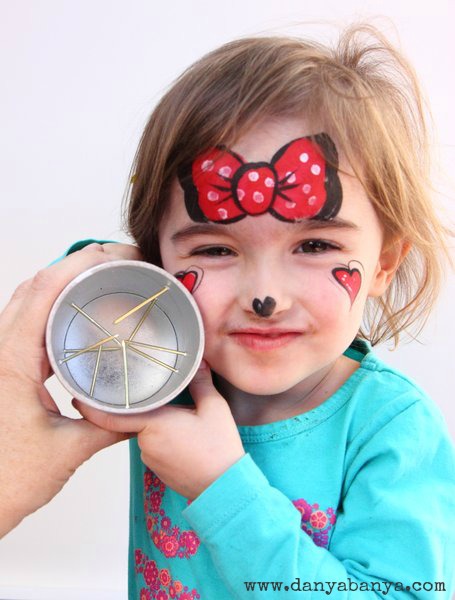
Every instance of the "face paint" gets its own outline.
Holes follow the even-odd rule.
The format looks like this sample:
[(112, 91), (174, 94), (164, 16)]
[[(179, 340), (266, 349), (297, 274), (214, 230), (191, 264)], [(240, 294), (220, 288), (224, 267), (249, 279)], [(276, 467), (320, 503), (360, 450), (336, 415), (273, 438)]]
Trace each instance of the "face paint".
[(321, 133), (316, 135), (298, 138), (281, 147), (274, 155), (270, 163), (264, 162), (248, 163), (239, 155), (224, 147), (212, 148), (181, 169), (178, 175), (184, 193), (186, 209), (191, 219), (198, 222), (210, 221), (227, 224), (241, 220), (248, 215), (255, 216), (269, 212), (278, 219), (292, 222), (304, 219), (316, 219), (327, 220), (336, 216), (341, 207), (342, 190), (337, 171), (338, 156), (335, 144), (327, 134)]
[(203, 276), (203, 270), (196, 266), (191, 266), (185, 271), (180, 271), (174, 274), (174, 275), (187, 289), (190, 293), (194, 293), (197, 288), (200, 284)]
[[(352, 305), (361, 287), (361, 274), (359, 270), (355, 268), (350, 269), (351, 261), (347, 267), (337, 267), (332, 270), (332, 274), (336, 281), (347, 291)], [(361, 263), (357, 263), (361, 266)]]
[(271, 316), (276, 306), (276, 301), (271, 297), (267, 296), (262, 303), (258, 298), (254, 298), (252, 305), (255, 312), (259, 315), (263, 317), (267, 317)]

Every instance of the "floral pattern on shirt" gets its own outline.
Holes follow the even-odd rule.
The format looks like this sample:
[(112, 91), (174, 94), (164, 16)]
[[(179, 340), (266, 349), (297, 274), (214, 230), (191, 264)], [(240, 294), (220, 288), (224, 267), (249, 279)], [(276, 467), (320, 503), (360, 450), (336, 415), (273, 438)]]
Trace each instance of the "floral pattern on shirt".
[(190, 589), (179, 580), (173, 578), (169, 569), (165, 568), (159, 569), (156, 562), (150, 558), (139, 549), (135, 549), (135, 570), (136, 574), (141, 575), (145, 584), (140, 591), (139, 600), (196, 600), (200, 599), (200, 595), (196, 589)]
[(147, 529), (154, 544), (161, 553), (168, 558), (189, 558), (197, 552), (201, 541), (193, 530), (182, 530), (177, 526), (173, 525), (172, 521), (161, 507), (166, 485), (151, 471), (147, 468), (144, 475), (144, 510)]
[[(157, 549), (167, 558), (188, 558), (195, 555), (200, 545), (200, 539), (193, 530), (182, 530), (177, 526), (173, 526), (171, 519), (167, 516), (162, 508), (162, 500), (167, 486), (150, 470), (146, 469), (144, 475), (144, 509), (147, 529), (152, 540)], [(333, 508), (321, 509), (318, 503), (310, 504), (303, 498), (292, 501), (297, 510), (301, 513), (301, 529), (309, 535), (317, 546), (328, 548), (330, 532), (336, 521), (336, 515)]]
[(311, 505), (304, 499), (293, 500), (294, 505), (301, 514), (301, 528), (313, 539), (314, 543), (318, 546), (327, 548), (329, 540), (329, 533), (336, 521), (336, 515), (333, 508), (329, 508), (325, 511), (320, 509), (319, 504), (315, 503)]
[[(177, 526), (173, 526), (172, 521), (162, 508), (162, 500), (167, 487), (151, 470), (146, 469), (144, 476), (144, 510), (146, 523), (151, 539), (158, 550), (167, 558), (190, 558), (197, 553), (201, 541), (193, 530), (182, 530)], [(195, 588), (190, 589), (179, 580), (173, 578), (169, 568), (159, 568), (155, 560), (151, 559), (140, 549), (135, 549), (135, 571), (137, 576), (142, 578), (139, 600), (200, 600), (200, 595)], [(309, 504), (304, 498), (291, 501), (301, 515), (301, 527), (304, 532), (311, 537), (315, 545), (328, 548), (329, 534), (336, 521), (336, 515), (333, 508), (321, 509), (318, 503)]]

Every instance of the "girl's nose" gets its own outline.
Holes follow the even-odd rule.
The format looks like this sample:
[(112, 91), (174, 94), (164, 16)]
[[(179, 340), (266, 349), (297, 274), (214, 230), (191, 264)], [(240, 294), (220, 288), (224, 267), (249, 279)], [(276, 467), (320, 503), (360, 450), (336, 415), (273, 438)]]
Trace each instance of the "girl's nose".
[(293, 287), (283, 271), (283, 267), (282, 263), (265, 256), (261, 256), (259, 260), (251, 261), (247, 268), (239, 276), (239, 281), (244, 283), (238, 289), (238, 301), (243, 310), (258, 317), (268, 318), (273, 315), (275, 317), (280, 314), (289, 310), (293, 303)]
[(267, 295), (263, 301), (259, 300), (261, 299), (256, 298), (252, 301), (252, 305), (253, 309), (257, 315), (264, 317), (268, 317), (272, 315), (276, 307), (276, 302), (274, 298)]

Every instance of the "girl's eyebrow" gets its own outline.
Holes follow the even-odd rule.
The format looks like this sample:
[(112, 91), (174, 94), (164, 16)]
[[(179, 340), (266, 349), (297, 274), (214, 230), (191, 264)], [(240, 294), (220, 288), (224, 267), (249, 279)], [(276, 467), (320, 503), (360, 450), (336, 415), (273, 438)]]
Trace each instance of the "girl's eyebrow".
[(189, 225), (174, 233), (171, 237), (171, 241), (176, 242), (185, 241), (199, 235), (212, 235), (229, 234), (229, 230), (227, 225), (219, 225), (211, 223), (199, 223), (195, 224)]
[(310, 231), (322, 229), (342, 229), (355, 231), (359, 231), (359, 226), (353, 222), (336, 216), (336, 217), (329, 219), (307, 219), (298, 223), (301, 227), (302, 231)]
[[(230, 235), (231, 233), (229, 224), (222, 225), (214, 223), (196, 223), (187, 226), (174, 233), (171, 237), (171, 241), (176, 243), (188, 240), (196, 236), (203, 235)], [(358, 231), (360, 227), (351, 221), (343, 219), (339, 217), (335, 217), (327, 220), (308, 219), (293, 223), (288, 224), (293, 227), (298, 226), (300, 232), (304, 233), (310, 231), (332, 229), (340, 229)], [(290, 230), (295, 232), (295, 229)]]

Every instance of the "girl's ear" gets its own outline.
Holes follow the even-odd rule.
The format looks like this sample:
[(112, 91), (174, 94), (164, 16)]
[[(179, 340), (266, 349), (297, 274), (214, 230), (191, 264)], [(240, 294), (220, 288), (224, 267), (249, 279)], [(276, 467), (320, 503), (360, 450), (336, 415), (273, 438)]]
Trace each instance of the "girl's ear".
[(368, 294), (371, 297), (379, 297), (385, 292), (392, 280), (399, 266), (411, 249), (411, 244), (407, 241), (403, 239), (398, 239), (385, 243), (381, 251), (378, 261), (375, 274), (371, 282)]

